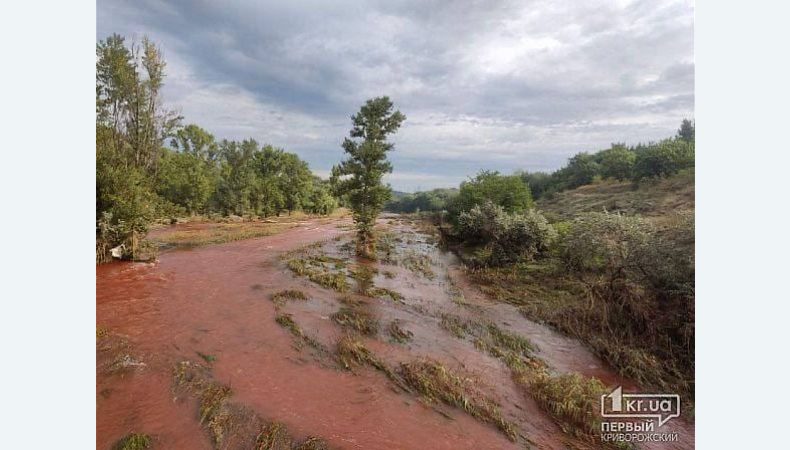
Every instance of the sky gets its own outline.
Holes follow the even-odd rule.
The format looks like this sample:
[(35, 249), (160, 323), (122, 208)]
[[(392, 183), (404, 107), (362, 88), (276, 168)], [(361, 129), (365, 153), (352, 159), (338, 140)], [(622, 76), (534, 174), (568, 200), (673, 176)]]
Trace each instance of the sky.
[(385, 178), (394, 189), (407, 192), (453, 186), (484, 169), (510, 174), (516, 170), (551, 171), (561, 167), (574, 153), (604, 149), (614, 142), (634, 144), (673, 136), (683, 118), (694, 118), (694, 10), (692, 1), (587, 0), (583, 2), (515, 0), (451, 1), (418, 0), (350, 1), (223, 1), (97, 0), (97, 41), (117, 32), (132, 41), (147, 36), (159, 45), (167, 62), (163, 101), (184, 116), (184, 123), (196, 123), (221, 139), (252, 139), (299, 154), (317, 174), (326, 177), (332, 166), (344, 158), (340, 145), (351, 126), (350, 118), (367, 99), (387, 94), (407, 119), (392, 140), (396, 149), (389, 154), (395, 170)]

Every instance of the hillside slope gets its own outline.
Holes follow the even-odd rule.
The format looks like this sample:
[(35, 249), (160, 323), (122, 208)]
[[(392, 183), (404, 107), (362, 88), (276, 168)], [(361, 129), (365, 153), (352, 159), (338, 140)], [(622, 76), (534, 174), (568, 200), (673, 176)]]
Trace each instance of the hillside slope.
[(632, 182), (603, 181), (556, 194), (551, 199), (540, 199), (537, 203), (537, 207), (553, 220), (569, 219), (580, 213), (587, 212), (618, 212), (629, 215), (637, 214), (650, 217), (662, 216), (683, 211), (694, 210), (695, 204), (694, 171), (673, 176), (669, 178), (643, 181), (637, 184)]

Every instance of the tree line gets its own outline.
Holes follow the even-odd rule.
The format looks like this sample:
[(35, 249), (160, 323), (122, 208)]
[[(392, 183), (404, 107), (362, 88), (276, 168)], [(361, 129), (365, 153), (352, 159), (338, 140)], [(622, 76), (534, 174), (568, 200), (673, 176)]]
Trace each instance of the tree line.
[(603, 179), (638, 182), (645, 179), (669, 176), (694, 167), (695, 153), (695, 125), (693, 121), (684, 118), (676, 136), (657, 142), (630, 146), (620, 143), (612, 144), (609, 148), (594, 153), (582, 152), (571, 157), (565, 166), (551, 173), (519, 171), (512, 175), (504, 175), (494, 171), (482, 171), (472, 178), (461, 183), (459, 189), (437, 189), (405, 195), (394, 199), (385, 205), (388, 211), (405, 213), (423, 211), (448, 211), (451, 218), (457, 218), (460, 213), (482, 203), (482, 199), (489, 199), (505, 208), (509, 212), (523, 211), (532, 205), (533, 200), (551, 196), (562, 191), (576, 188)]
[(316, 214), (328, 214), (339, 205), (327, 182), (312, 174), (307, 163), (296, 155), (270, 145), (261, 145), (251, 138), (241, 141), (223, 140), (218, 142), (212, 134), (195, 124), (184, 125), (181, 115), (165, 107), (161, 99), (166, 63), (160, 49), (145, 37), (138, 43), (127, 43), (123, 36), (114, 34), (96, 45), (96, 190), (97, 260), (102, 260), (108, 249), (123, 244), (133, 254), (139, 237), (145, 234), (150, 223), (156, 219), (198, 214), (215, 214), (265, 217), (299, 210)]

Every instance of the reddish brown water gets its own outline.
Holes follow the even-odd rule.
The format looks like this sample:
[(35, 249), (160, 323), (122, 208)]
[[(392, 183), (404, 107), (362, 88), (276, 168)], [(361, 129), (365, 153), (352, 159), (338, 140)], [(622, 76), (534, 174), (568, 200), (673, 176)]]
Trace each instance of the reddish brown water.
[[(384, 375), (373, 370), (342, 371), (294, 347), (292, 335), (276, 324), (270, 294), (282, 289), (299, 288), (311, 298), (306, 302), (290, 302), (284, 307), (306, 332), (331, 349), (342, 332), (328, 317), (338, 309), (337, 294), (290, 274), (278, 257), (281, 253), (318, 240), (327, 240), (326, 252), (340, 254), (342, 241), (330, 240), (346, 233), (338, 224), (313, 220), (278, 235), (227, 244), (163, 253), (155, 264), (114, 263), (97, 267), (97, 324), (126, 339), (135, 358), (147, 365), (121, 374), (97, 373), (97, 448), (106, 449), (130, 431), (154, 435), (159, 448), (195, 449), (212, 448), (208, 434), (199, 426), (195, 401), (173, 395), (171, 371), (176, 363), (185, 359), (200, 361), (197, 352), (216, 356), (212, 371), (217, 380), (232, 387), (235, 401), (253, 408), (263, 419), (282, 421), (296, 438), (316, 435), (325, 438), (332, 447), (354, 449), (405, 449), (524, 448), (510, 441), (493, 426), (486, 425), (453, 408), (442, 407), (443, 414), (394, 387)], [(380, 267), (396, 274), (392, 279), (377, 275), (375, 285), (395, 290), (406, 296), (403, 304), (371, 298), (367, 306), (383, 325), (377, 339), (365, 339), (366, 345), (391, 365), (425, 355), (474, 378), (478, 387), (500, 403), (504, 414), (536, 448), (585, 447), (569, 438), (511, 380), (508, 369), (498, 360), (478, 351), (470, 342), (457, 339), (438, 326), (441, 313), (481, 316), (529, 338), (540, 346), (540, 357), (558, 372), (575, 371), (600, 378), (608, 385), (634, 386), (600, 362), (580, 344), (521, 317), (513, 307), (490, 302), (464, 281), (454, 257), (435, 248), (406, 224), (392, 225), (396, 232), (410, 237), (402, 244), (430, 255), (437, 276), (431, 280), (398, 266)], [(385, 328), (395, 318), (415, 336), (406, 346), (388, 342)], [(655, 448), (693, 448), (693, 427), (683, 424), (680, 444)], [(466, 301), (478, 307), (472, 309), (455, 304), (447, 292), (453, 285), (462, 291)]]

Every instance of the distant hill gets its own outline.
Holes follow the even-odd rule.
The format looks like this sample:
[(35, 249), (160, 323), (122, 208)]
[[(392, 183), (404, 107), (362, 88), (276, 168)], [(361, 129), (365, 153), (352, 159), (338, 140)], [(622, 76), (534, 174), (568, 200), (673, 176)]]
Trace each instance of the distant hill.
[(663, 179), (645, 180), (637, 184), (632, 182), (601, 181), (556, 194), (550, 198), (543, 198), (537, 201), (537, 207), (552, 219), (569, 219), (580, 213), (587, 212), (618, 212), (629, 215), (636, 214), (651, 217), (661, 216), (686, 210), (695, 210), (695, 196), (694, 171), (686, 172)]
[(408, 195), (409, 195), (409, 193), (400, 191), (392, 190), (392, 200), (398, 200)]

